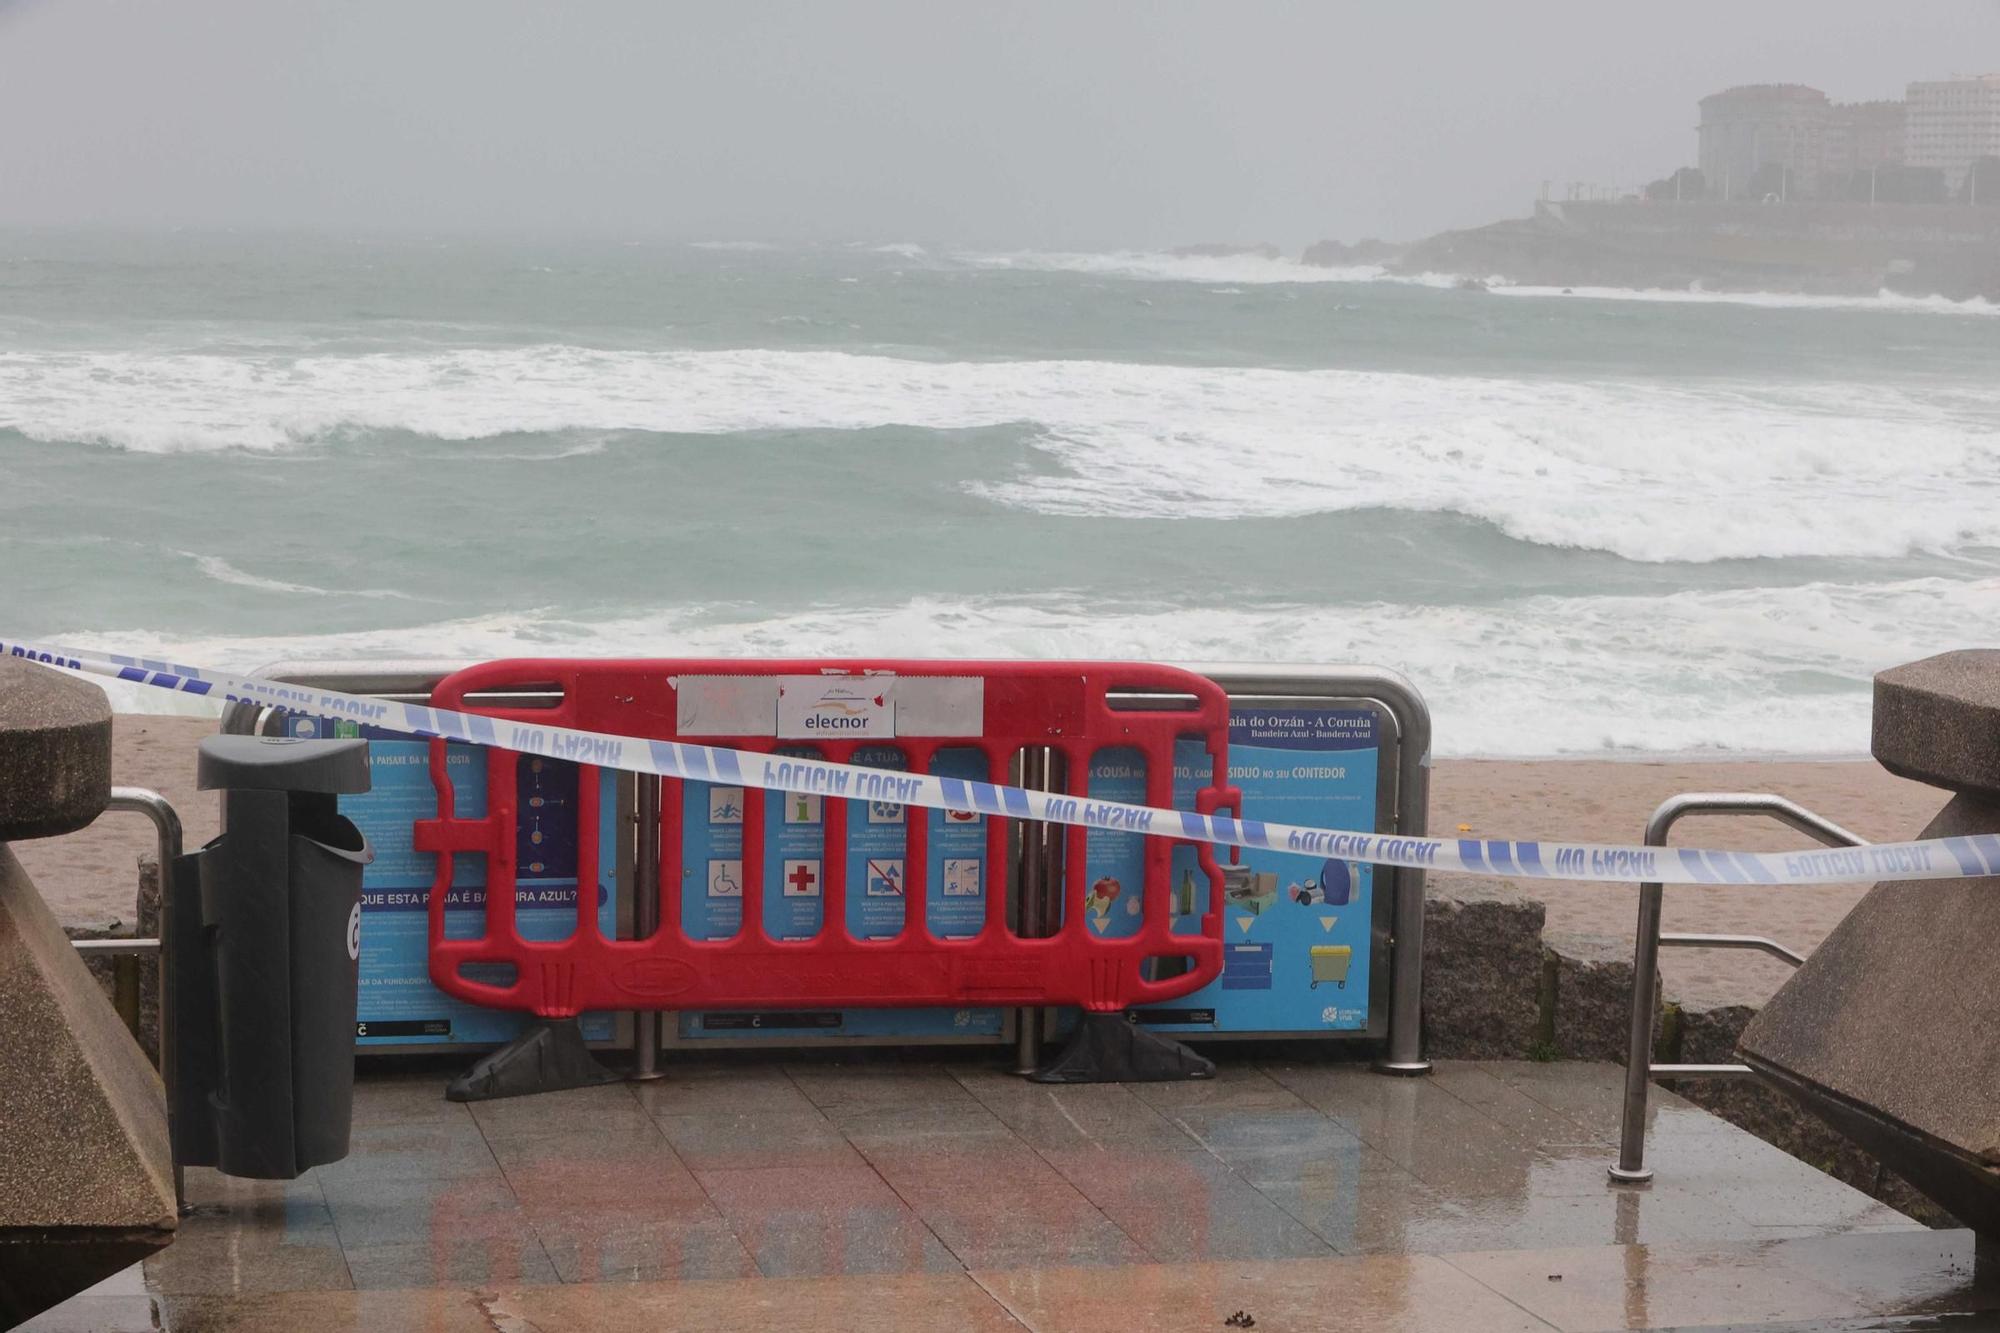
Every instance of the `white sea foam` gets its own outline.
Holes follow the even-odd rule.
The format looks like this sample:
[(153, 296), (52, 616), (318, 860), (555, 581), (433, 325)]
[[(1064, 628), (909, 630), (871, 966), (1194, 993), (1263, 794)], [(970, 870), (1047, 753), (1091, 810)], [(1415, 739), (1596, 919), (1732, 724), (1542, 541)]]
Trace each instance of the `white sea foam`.
[(1917, 551), (2000, 546), (2000, 382), (1896, 387), (1820, 380), (1770, 383), (1552, 380), (1376, 372), (1166, 366), (1092, 361), (934, 362), (811, 351), (649, 352), (549, 346), (336, 357), (177, 355), (143, 352), (49, 352), (0, 355), (0, 424), (41, 440), (94, 442), (142, 452), (289, 449), (373, 428), (461, 441), (517, 432), (637, 431), (692, 434), (897, 426), (956, 430), (1026, 423), (1050, 466), (967, 485), (993, 502), (1050, 514), (1107, 517), (1258, 518), (1381, 508), (1466, 514), (1533, 544), (1605, 550), (1640, 562), (1805, 556), (1895, 557)]
[(1240, 285), (1376, 281), (1389, 276), (1380, 265), (1323, 267), (1255, 254), (1223, 255), (1192, 255), (1150, 251), (1078, 252), (1017, 251), (1000, 253), (956, 252), (951, 256), (955, 261), (979, 268), (1090, 274), (1102, 277)]
[(953, 259), (980, 268), (1077, 273), (1124, 279), (1248, 285), (1375, 282), (1448, 289), (1476, 282), (1495, 294), (1517, 297), (1569, 297), (1598, 300), (1668, 303), (1745, 305), (1773, 309), (1944, 314), (1986, 316), (2000, 315), (2000, 304), (1979, 297), (1957, 300), (1937, 295), (1908, 295), (1884, 289), (1872, 296), (1713, 290), (1701, 288), (1632, 288), (1597, 286), (1546, 286), (1516, 283), (1504, 274), (1467, 275), (1443, 272), (1393, 273), (1381, 265), (1314, 266), (1287, 259), (1256, 255), (1208, 256), (1142, 251), (1084, 252), (1019, 251), (1000, 253), (960, 252)]
[(399, 591), (384, 589), (336, 590), (258, 575), (241, 569), (219, 557), (183, 551), (177, 553), (194, 561), (198, 569), (207, 577), (221, 584), (265, 592), (301, 596), (322, 597), (345, 596), (368, 599), (419, 600)]
[(1609, 287), (1561, 287), (1514, 284), (1496, 279), (1488, 289), (1494, 294), (1516, 297), (1556, 297), (1675, 304), (1713, 304), (1740, 305), (1771, 309), (1880, 312), (1989, 316), (2000, 315), (2000, 305), (1978, 297), (1956, 300), (1939, 295), (1915, 296), (1884, 289), (1873, 295), (1844, 295), (1711, 290), (1700, 288), (1674, 289), (1640, 289)]
[[(277, 658), (485, 658), (520, 655), (1063, 657), (1368, 663), (1404, 670), (1426, 691), (1437, 716), (1437, 750), (1448, 755), (1526, 755), (1717, 751), (1744, 753), (1861, 754), (1868, 747), (1871, 674), (1929, 652), (2000, 613), (2000, 581), (1921, 579), (1874, 585), (1825, 584), (1646, 597), (1530, 597), (1487, 608), (1388, 605), (1122, 608), (1093, 601), (1084, 590), (1013, 599), (837, 607), (764, 617), (696, 606), (586, 623), (546, 610), (488, 616), (411, 629), (275, 638), (194, 638), (131, 631), (62, 636), (69, 647), (160, 656), (210, 667), (249, 671)], [(125, 708), (159, 709), (173, 697), (130, 687), (118, 701)]]

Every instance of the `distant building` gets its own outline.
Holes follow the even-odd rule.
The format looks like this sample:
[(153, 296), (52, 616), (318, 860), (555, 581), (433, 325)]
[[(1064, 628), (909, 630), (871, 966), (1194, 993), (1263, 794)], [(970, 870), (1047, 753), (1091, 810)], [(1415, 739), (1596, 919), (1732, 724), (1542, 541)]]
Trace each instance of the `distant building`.
[(1988, 156), (2000, 157), (2000, 72), (1971, 77), (1908, 84), (1904, 159), (1910, 166), (1936, 168), (1943, 172), (1947, 189), (1956, 192), (1974, 160)]
[[(1771, 84), (1738, 86), (1700, 99), (1699, 165), (1711, 195), (1725, 199), (1743, 199), (1771, 192), (1785, 198), (1811, 198), (1817, 194), (1832, 108), (1824, 92), (1803, 85)], [(1767, 172), (1756, 187), (1752, 183), (1767, 166), (1783, 167), (1783, 173)]]
[(1834, 104), (1830, 109), (1823, 142), (1822, 179), (1830, 181), (1873, 169), (1903, 165), (1905, 158), (1906, 119), (1905, 104), (1896, 100)]

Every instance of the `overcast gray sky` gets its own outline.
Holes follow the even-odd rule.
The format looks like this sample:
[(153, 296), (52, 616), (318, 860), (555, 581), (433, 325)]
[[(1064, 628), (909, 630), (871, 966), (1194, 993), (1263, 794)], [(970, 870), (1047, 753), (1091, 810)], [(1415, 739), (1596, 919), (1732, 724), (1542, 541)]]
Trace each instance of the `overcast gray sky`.
[(1416, 234), (1525, 213), (1543, 178), (1636, 184), (1693, 159), (1696, 98), (1734, 82), (1800, 81), (1842, 100), (1898, 96), (1907, 80), (2000, 67), (2000, 0), (1681, 0), (1677, 4), (1591, 3), (1014, 3), (521, 3), (516, 0), (0, 0), (0, 222), (560, 229), (686, 237), (870, 239), (1074, 248)]

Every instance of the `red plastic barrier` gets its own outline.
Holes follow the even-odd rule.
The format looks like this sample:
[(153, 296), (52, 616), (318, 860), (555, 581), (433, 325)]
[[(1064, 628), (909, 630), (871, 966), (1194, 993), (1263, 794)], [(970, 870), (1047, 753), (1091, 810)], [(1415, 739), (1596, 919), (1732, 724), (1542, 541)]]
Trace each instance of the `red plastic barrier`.
[[(828, 798), (823, 806), (823, 923), (813, 939), (774, 939), (763, 923), (765, 802), (751, 795), (743, 815), (743, 924), (730, 939), (694, 940), (682, 928), (682, 786), (662, 780), (659, 929), (648, 939), (606, 939), (597, 924), (594, 894), (579, 892), (575, 933), (561, 941), (524, 940), (516, 928), (516, 753), (488, 748), (488, 813), (476, 819), (458, 816), (441, 739), (430, 750), (440, 817), (415, 824), (415, 847), (440, 854), (429, 904), (430, 973), (440, 990), (474, 1003), (561, 1019), (587, 1010), (1029, 1005), (1072, 1005), (1104, 1013), (1184, 995), (1216, 979), (1222, 964), (1222, 876), (1209, 845), (1197, 844), (1198, 862), (1210, 885), (1199, 935), (1171, 932), (1168, 838), (1145, 840), (1141, 924), (1132, 936), (1107, 937), (1087, 929), (1086, 829), (1066, 828), (1063, 924), (1047, 938), (1025, 938), (1009, 927), (1006, 883), (1011, 819), (987, 815), (985, 923), (971, 938), (939, 939), (927, 928), (928, 820), (905, 820), (904, 928), (892, 938), (857, 938), (847, 930), (847, 799)], [(985, 755), (988, 781), (1005, 783), (1017, 752), (1047, 746), (1065, 757), (1070, 794), (1084, 796), (1093, 754), (1110, 747), (1136, 750), (1145, 757), (1145, 805), (1172, 807), (1176, 740), (1198, 738), (1210, 759), (1211, 779), (1196, 796), (1201, 814), (1237, 805), (1227, 781), (1227, 697), (1212, 681), (1184, 670), (1143, 664), (523, 659), (485, 664), (456, 673), (435, 689), (433, 705), (520, 722), (766, 752), (801, 744), (767, 733), (717, 734), (714, 719), (756, 713), (775, 676), (847, 682), (867, 700), (896, 691), (896, 735), (810, 742), (825, 759), (846, 762), (863, 746), (895, 745), (920, 774), (941, 749), (974, 749)], [(446, 938), (443, 907), (456, 853), (486, 856), (485, 928), (478, 938)], [(496, 708), (467, 699), (552, 685), (561, 692), (555, 708)], [(596, 828), (600, 786), (588, 768), (578, 786), (580, 829)], [(596, 885), (601, 869), (596, 838), (579, 838), (578, 884)], [(460, 969), (474, 964), (513, 964), (512, 985), (468, 979)], [(1147, 959), (1175, 959), (1177, 974), (1148, 980)], [(938, 700), (957, 701), (959, 715), (942, 722)], [(952, 734), (912, 734), (901, 721), (909, 722)]]

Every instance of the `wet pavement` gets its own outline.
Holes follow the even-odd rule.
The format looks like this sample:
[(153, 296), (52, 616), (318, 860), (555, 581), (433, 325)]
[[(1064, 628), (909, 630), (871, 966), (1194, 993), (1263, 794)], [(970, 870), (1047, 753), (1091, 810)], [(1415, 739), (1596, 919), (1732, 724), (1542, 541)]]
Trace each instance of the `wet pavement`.
[(353, 1155), (289, 1183), (245, 1182), (191, 1170), (192, 1215), (172, 1247), (38, 1326), (224, 1329), (272, 1327), (550, 1330), (570, 1327), (983, 1329), (1218, 1328), (1240, 1311), (1259, 1328), (1588, 1328), (1821, 1325), (1956, 1327), (1959, 1313), (2000, 1307), (2000, 1275), (1976, 1262), (1968, 1232), (1933, 1232), (1659, 1089), (1652, 1100), (1650, 1188), (1610, 1187), (1622, 1071), (1604, 1064), (1446, 1063), (1427, 1079), (1387, 1078), (1352, 1065), (1234, 1061), (1211, 1083), (1050, 1087), (1023, 1082), (982, 1060), (859, 1059), (774, 1062), (675, 1059), (665, 1080), (471, 1105), (445, 1103), (438, 1071), (367, 1077), (357, 1087)]

